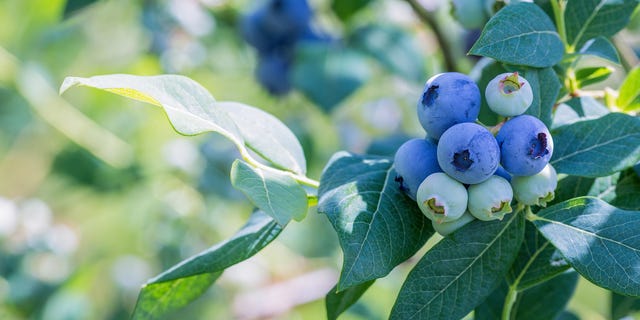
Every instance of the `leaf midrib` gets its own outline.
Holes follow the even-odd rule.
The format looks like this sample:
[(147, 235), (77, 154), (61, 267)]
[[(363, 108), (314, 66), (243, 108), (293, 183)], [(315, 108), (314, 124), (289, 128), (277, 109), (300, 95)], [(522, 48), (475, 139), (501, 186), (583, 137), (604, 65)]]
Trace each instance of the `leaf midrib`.
[(475, 257), (471, 263), (451, 281), (441, 290), (436, 294), (427, 302), (413, 314), (409, 317), (412, 318), (424, 310), (428, 306), (454, 283), (474, 265), (493, 245), (497, 241), (513, 222), (518, 215), (518, 212), (515, 212), (512, 216), (509, 221), (489, 244)]

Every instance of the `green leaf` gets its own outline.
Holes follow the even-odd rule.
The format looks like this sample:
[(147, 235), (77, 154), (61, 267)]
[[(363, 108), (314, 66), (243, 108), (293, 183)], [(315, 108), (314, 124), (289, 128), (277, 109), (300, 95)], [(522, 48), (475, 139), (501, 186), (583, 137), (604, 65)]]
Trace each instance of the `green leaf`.
[(324, 170), (320, 181), (318, 211), (326, 214), (337, 233), (344, 256), (341, 275), (337, 287), (339, 291), (385, 276), (396, 266), (410, 257), (419, 249), (434, 232), (430, 221), (420, 211), (416, 203), (404, 194), (394, 180), (396, 175), (389, 158), (350, 154), (346, 152), (339, 152), (333, 156)]
[(552, 68), (545, 68), (543, 69), (529, 69), (525, 70), (524, 76), (532, 87), (533, 91), (533, 100), (531, 106), (526, 110), (525, 114), (534, 116), (541, 120), (545, 125), (550, 126), (552, 121), (552, 110), (561, 87), (559, 80)]
[(589, 85), (600, 82), (608, 78), (614, 70), (613, 68), (609, 67), (590, 67), (577, 70), (575, 73), (577, 84), (579, 88), (583, 88)]
[(133, 99), (159, 106), (163, 108), (175, 130), (183, 135), (193, 135), (208, 132), (217, 132), (228, 138), (237, 145), (243, 145), (244, 141), (235, 124), (227, 114), (216, 107), (216, 101), (207, 90), (194, 81), (184, 76), (172, 75), (148, 76), (136, 76), (120, 74), (97, 76), (89, 78), (67, 77), (60, 88), (60, 94), (74, 86), (86, 86), (100, 89)]
[(598, 118), (610, 113), (610, 112), (607, 108), (592, 97), (576, 97), (562, 104), (558, 105), (553, 118), (553, 122), (551, 128), (553, 129), (579, 121)]
[(575, 314), (570, 311), (564, 310), (558, 314), (554, 320), (580, 320), (580, 318)]
[(501, 319), (504, 306), (505, 299), (509, 289), (509, 287), (506, 281), (502, 281), (499, 286), (492, 291), (485, 301), (484, 301), (474, 309), (474, 320), (490, 320)]
[(223, 270), (237, 263), (248, 259), (267, 245), (278, 236), (283, 228), (262, 211), (255, 211), (248, 221), (233, 237), (183, 261), (149, 281), (142, 289), (133, 315), (133, 319), (156, 319), (180, 308), (199, 297), (221, 274)]
[(567, 5), (565, 9), (565, 20), (567, 41), (570, 46), (574, 48), (580, 48), (589, 40), (601, 36), (608, 37), (613, 35), (625, 27), (638, 2), (637, 0), (582, 0), (578, 1), (567, 1)]
[(347, 21), (356, 13), (360, 10), (368, 5), (372, 0), (352, 0), (348, 1), (340, 0), (332, 0), (331, 4), (331, 8), (336, 15), (343, 21)]
[(619, 113), (611, 113), (598, 119), (582, 121), (558, 128), (552, 133), (554, 144), (554, 152), (550, 162), (559, 173), (589, 177), (605, 176), (632, 166), (640, 160), (640, 119)]
[(234, 187), (244, 193), (254, 205), (276, 220), (281, 226), (285, 226), (292, 218), (297, 219), (303, 218), (306, 214), (308, 206), (307, 194), (303, 187), (290, 177), (282, 172), (275, 170), (265, 170), (254, 167), (241, 160), (235, 160), (231, 169), (231, 182)]
[(640, 109), (640, 66), (636, 66), (635, 68), (631, 70), (622, 84), (619, 91), (619, 95), (617, 99), (616, 103), (622, 110), (627, 111), (636, 111)]
[(339, 315), (345, 311), (358, 300), (375, 281), (375, 279), (347, 289), (337, 293), (337, 285), (332, 288), (325, 298), (326, 303), (327, 319), (332, 320), (337, 319)]
[(619, 56), (617, 51), (613, 44), (605, 37), (600, 36), (595, 38), (588, 40), (582, 47), (579, 51), (579, 54), (596, 56), (610, 61), (615, 63), (620, 64)]
[(241, 150), (246, 146), (279, 168), (303, 174), (306, 170), (306, 161), (299, 142), (287, 127), (276, 118), (256, 108), (233, 102), (216, 102), (209, 92), (196, 82), (186, 77), (174, 75), (146, 76), (118, 75), (106, 75), (87, 78), (69, 77), (65, 79), (60, 89), (61, 93), (73, 86), (86, 86), (96, 88), (155, 105), (163, 108), (175, 130), (183, 135), (193, 135), (209, 132), (217, 132), (228, 138)]
[(510, 285), (517, 281), (517, 289), (522, 290), (526, 289), (548, 280), (560, 274), (565, 271), (570, 267), (559, 252), (537, 230), (532, 224), (526, 223), (524, 240), (517, 257), (507, 276)]
[(640, 296), (640, 238), (637, 231), (640, 230), (640, 212), (622, 210), (614, 207), (599, 199), (591, 197), (582, 197), (563, 202), (542, 210), (533, 218), (533, 222), (540, 231), (564, 256), (574, 269), (587, 279), (599, 286), (625, 295)]
[(544, 282), (536, 286), (530, 288), (520, 293), (512, 312), (516, 314), (514, 319), (523, 320), (554, 319), (563, 311), (571, 298), (574, 292), (579, 278), (576, 272), (571, 271), (562, 274), (549, 281)]
[(545, 13), (537, 5), (529, 3), (519, 3), (504, 7), (493, 16), (485, 26), (479, 39), (470, 50), (470, 54), (490, 57), (502, 62), (518, 65), (543, 68), (553, 66), (561, 60), (564, 52), (564, 46), (557, 32), (553, 23)]
[(326, 111), (330, 111), (364, 84), (370, 77), (371, 73), (365, 56), (357, 51), (330, 44), (306, 43), (297, 47), (295, 64), (292, 77), (294, 87), (301, 91), (311, 101), (321, 107)]
[(475, 221), (443, 239), (427, 252), (410, 273), (401, 289), (389, 319), (461, 319), (486, 299), (502, 280), (515, 258), (523, 239), (524, 231), (524, 220), (522, 214), (511, 214), (501, 221)]
[(247, 146), (262, 157), (281, 169), (288, 170), (301, 174), (306, 174), (306, 161), (301, 144), (291, 130), (278, 119), (272, 115), (257, 108), (240, 103), (234, 102), (218, 102), (216, 106), (225, 111), (235, 123)]
[(221, 271), (216, 273), (208, 273), (182, 278), (167, 282), (153, 283), (148, 283), (142, 288), (132, 315), (132, 319), (138, 320), (153, 319), (157, 319), (182, 308), (201, 296), (222, 273)]
[(618, 320), (632, 315), (632, 313), (640, 312), (640, 298), (634, 297), (625, 296), (612, 292), (611, 293), (611, 303), (610, 305), (611, 319)]
[[(419, 83), (425, 81), (425, 60), (414, 40), (407, 31), (390, 25), (375, 24), (366, 26), (355, 30), (351, 37), (351, 41), (355, 47), (366, 53), (374, 58), (383, 66), (393, 73), (415, 82)], [(339, 1), (347, 3), (351, 1)]]
[(609, 202), (613, 205), (619, 208), (627, 210), (640, 210), (640, 176), (633, 170), (629, 170), (622, 173), (616, 183), (611, 186), (611, 188), (615, 188), (615, 193), (613, 199)]
[(97, 2), (99, 1), (97, 0), (67, 0), (64, 9), (63, 16), (65, 19), (70, 17), (72, 15), (82, 10), (87, 8)]

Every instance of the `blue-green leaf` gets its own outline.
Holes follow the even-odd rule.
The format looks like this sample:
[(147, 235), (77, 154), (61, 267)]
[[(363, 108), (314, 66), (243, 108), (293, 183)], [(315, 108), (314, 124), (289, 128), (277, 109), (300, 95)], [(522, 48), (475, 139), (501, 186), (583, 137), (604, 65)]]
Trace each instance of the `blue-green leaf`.
[(595, 38), (588, 40), (582, 47), (579, 51), (579, 54), (596, 56), (610, 61), (615, 63), (620, 64), (619, 56), (617, 51), (613, 44), (605, 37), (600, 36)]
[(493, 16), (485, 26), (479, 39), (470, 50), (470, 54), (490, 57), (502, 62), (511, 64), (541, 68), (553, 66), (561, 60), (564, 52), (564, 46), (557, 32), (553, 23), (539, 6), (529, 3), (519, 3), (504, 7)]
[[(425, 80), (425, 59), (416, 45), (414, 40), (407, 31), (389, 25), (373, 24), (355, 30), (351, 38), (354, 46), (364, 52), (371, 56), (391, 72), (414, 82), (421, 82)], [(351, 2), (349, 1), (340, 1), (343, 2)]]
[(262, 210), (267, 214), (272, 217), (282, 226), (286, 225), (292, 218), (297, 219), (303, 218), (306, 214), (308, 207), (308, 201), (306, 191), (297, 182), (287, 175), (277, 170), (266, 170), (254, 167), (241, 160), (235, 160), (231, 169), (231, 182), (234, 187), (244, 193), (254, 205)]
[(337, 319), (339, 315), (345, 311), (358, 300), (375, 281), (374, 279), (370, 281), (366, 282), (339, 292), (337, 292), (337, 286), (334, 286), (325, 298), (327, 315), (327, 319), (332, 320)]
[(366, 61), (366, 56), (356, 51), (332, 44), (320, 43), (306, 43), (297, 47), (295, 64), (292, 77), (294, 87), (299, 90), (311, 101), (326, 111), (330, 111), (364, 84), (371, 76), (370, 68)]
[(544, 282), (528, 289), (519, 294), (514, 310), (512, 312), (516, 315), (514, 319), (523, 320), (554, 319), (562, 312), (573, 295), (579, 278), (577, 273), (573, 271), (569, 271), (554, 278), (553, 280)]
[(589, 177), (597, 177), (610, 175), (616, 172), (632, 166), (640, 160), (640, 119), (620, 113), (611, 113), (598, 119), (582, 121), (558, 128), (551, 133), (555, 144), (551, 163), (559, 173)]
[(582, 197), (563, 202), (542, 210), (533, 218), (533, 222), (543, 235), (559, 250), (574, 269), (587, 279), (599, 286), (625, 295), (640, 296), (640, 238), (637, 233), (640, 228), (640, 212), (622, 210), (614, 207), (599, 199), (591, 197)]
[(231, 238), (187, 259), (152, 279), (142, 288), (134, 314), (135, 319), (155, 319), (169, 312), (179, 309), (198, 297), (216, 280), (223, 270), (254, 255), (278, 236), (283, 229), (276, 221), (261, 211), (255, 211), (247, 223)]
[(616, 103), (622, 110), (627, 111), (636, 111), (640, 109), (640, 66), (636, 66), (635, 68), (631, 70), (625, 79), (620, 88), (618, 97)]
[(525, 70), (524, 76), (532, 87), (534, 96), (531, 106), (526, 110), (525, 114), (534, 116), (541, 120), (545, 125), (550, 126), (552, 121), (552, 110), (561, 87), (560, 81), (552, 68), (546, 68), (542, 69), (529, 69)]
[(551, 245), (547, 239), (542, 236), (532, 224), (526, 223), (524, 240), (517, 257), (507, 276), (507, 278), (510, 284), (517, 282), (517, 290), (523, 290), (529, 288), (558, 275), (565, 271), (570, 267), (559, 252)]
[(341, 275), (337, 287), (339, 291), (385, 276), (396, 266), (414, 254), (434, 232), (430, 221), (419, 210), (417, 204), (403, 193), (395, 181), (396, 174), (393, 169), (391, 159), (387, 158), (352, 154), (345, 152), (339, 152), (333, 156), (324, 171), (320, 181), (318, 211), (326, 214), (337, 233), (344, 255), (344, 260)]
[(391, 314), (390, 319), (461, 319), (487, 298), (500, 283), (516, 257), (524, 235), (524, 220), (522, 214), (511, 214), (501, 221), (474, 221), (442, 240), (427, 252), (410, 273), (402, 287)]
[(614, 187), (613, 197), (610, 202), (613, 205), (619, 208), (627, 210), (640, 210), (640, 176), (633, 170), (629, 170), (620, 174), (620, 178), (615, 181), (616, 183), (611, 185), (612, 190)]
[(615, 34), (627, 25), (630, 17), (638, 3), (638, 0), (584, 0), (574, 1), (568, 1), (565, 10), (565, 16), (566, 34), (568, 43), (571, 47), (576, 48), (582, 47), (584, 43), (591, 39), (601, 36), (607, 37)]

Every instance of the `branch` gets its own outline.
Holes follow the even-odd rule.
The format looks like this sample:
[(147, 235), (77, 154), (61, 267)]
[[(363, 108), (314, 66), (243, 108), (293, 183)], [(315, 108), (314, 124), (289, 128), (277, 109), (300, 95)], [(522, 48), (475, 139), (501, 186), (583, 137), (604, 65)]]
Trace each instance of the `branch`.
[(458, 71), (454, 56), (451, 47), (447, 41), (445, 36), (442, 31), (434, 16), (417, 2), (417, 0), (404, 0), (409, 4), (420, 19), (422, 21), (427, 25), (428, 25), (435, 35), (442, 51), (443, 55), (444, 61), (447, 71)]

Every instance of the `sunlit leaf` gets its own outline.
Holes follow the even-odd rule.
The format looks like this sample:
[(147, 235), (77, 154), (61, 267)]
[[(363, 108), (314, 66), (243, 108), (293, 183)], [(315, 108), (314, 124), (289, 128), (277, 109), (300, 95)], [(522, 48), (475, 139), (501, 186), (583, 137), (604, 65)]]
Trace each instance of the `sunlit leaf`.
[(574, 48), (580, 48), (586, 42), (591, 39), (601, 36), (607, 37), (613, 35), (622, 29), (629, 21), (630, 17), (638, 3), (638, 0), (581, 0), (579, 1), (568, 1), (565, 10), (565, 19), (567, 42)]

